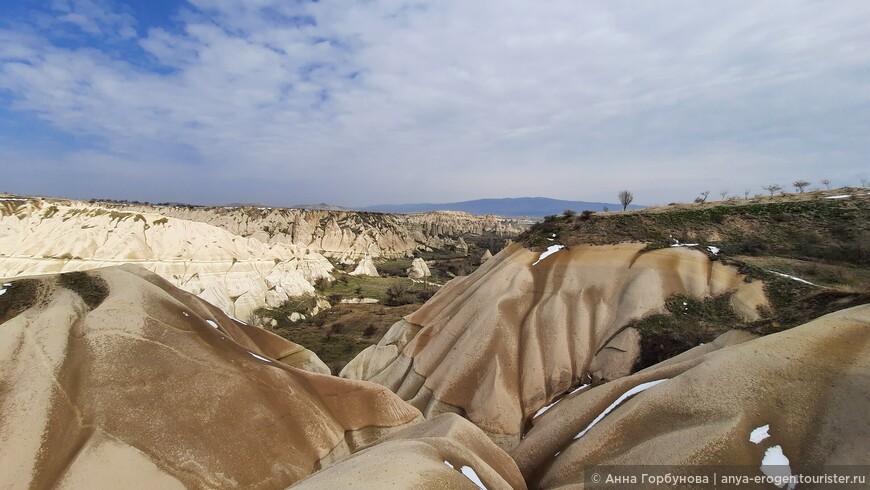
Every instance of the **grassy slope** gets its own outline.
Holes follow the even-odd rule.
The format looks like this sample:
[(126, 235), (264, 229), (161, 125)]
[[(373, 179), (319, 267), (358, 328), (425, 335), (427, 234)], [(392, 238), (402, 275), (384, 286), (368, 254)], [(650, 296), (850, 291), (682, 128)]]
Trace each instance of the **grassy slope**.
[[(867, 189), (840, 189), (833, 191), (780, 196), (769, 198), (662, 207), (631, 212), (549, 217), (519, 238), (527, 247), (540, 250), (553, 243), (546, 239), (555, 233), (555, 242), (569, 246), (580, 243), (608, 244), (630, 241), (647, 242), (650, 249), (670, 246), (675, 239), (683, 243), (697, 243), (702, 251), (709, 245), (722, 249), (718, 255), (710, 254), (711, 258), (736, 267), (747, 276), (763, 280), (772, 307), (759, 322), (742, 322), (731, 309), (726, 296), (699, 301), (675, 296), (668, 301), (668, 313), (644, 318), (633, 325), (642, 332), (642, 356), (638, 368), (647, 366), (714, 338), (728, 329), (739, 328), (765, 334), (792, 327), (832, 311), (870, 302), (870, 196)], [(771, 270), (799, 277), (816, 285), (812, 286), (773, 274)], [(825, 197), (850, 194), (849, 199), (829, 199)]]
[[(305, 320), (293, 323), (287, 318), (292, 312), (307, 313), (315, 304), (315, 297), (293, 298), (279, 308), (258, 310), (258, 315), (267, 320), (274, 319), (278, 325), (265, 327), (312, 350), (336, 373), (351, 359), (368, 346), (377, 342), (391, 325), (417, 309), (436, 291), (437, 287), (455, 276), (473, 272), (479, 264), (479, 258), (487, 247), (497, 251), (505, 245), (505, 240), (488, 237), (465, 237), (469, 244), (469, 254), (465, 255), (452, 250), (424, 252), (419, 255), (430, 263), (432, 275), (428, 283), (414, 282), (406, 277), (406, 271), (411, 265), (412, 258), (375, 261), (381, 277), (352, 276), (342, 272), (335, 273), (336, 282), (317, 284), (317, 295), (330, 301), (333, 307)], [(360, 297), (377, 299), (379, 304), (341, 304), (340, 300)], [(388, 289), (397, 286), (403, 293), (391, 299)]]

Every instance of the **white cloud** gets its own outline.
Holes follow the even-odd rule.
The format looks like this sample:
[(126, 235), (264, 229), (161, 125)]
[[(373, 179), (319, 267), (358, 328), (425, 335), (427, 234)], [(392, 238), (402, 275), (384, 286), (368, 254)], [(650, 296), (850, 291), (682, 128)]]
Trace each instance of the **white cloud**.
[[(117, 49), (70, 49), (33, 36), (23, 29), (1, 30), (0, 89), (11, 95), (13, 109), (35, 114), (64, 131), (96, 138), (93, 150), (111, 161), (176, 168), (196, 167), (215, 183), (216, 200), (253, 200), (256, 196), (234, 196), (237, 191), (287, 204), (303, 200), (360, 203), (456, 199), (508, 195), (539, 195), (590, 200), (611, 199), (621, 187), (636, 188), (639, 203), (691, 199), (701, 187), (741, 189), (779, 180), (852, 177), (868, 149), (868, 82), (870, 5), (860, 1), (825, 4), (797, 2), (692, 4), (661, 2), (621, 6), (608, 2), (439, 1), (415, 2), (388, 0), (303, 3), (260, 0), (192, 0), (195, 9), (179, 12), (180, 28), (152, 27), (136, 41), (160, 69), (122, 56)], [(92, 34), (129, 36), (136, 19), (87, 0), (57, 3), (58, 18)]]

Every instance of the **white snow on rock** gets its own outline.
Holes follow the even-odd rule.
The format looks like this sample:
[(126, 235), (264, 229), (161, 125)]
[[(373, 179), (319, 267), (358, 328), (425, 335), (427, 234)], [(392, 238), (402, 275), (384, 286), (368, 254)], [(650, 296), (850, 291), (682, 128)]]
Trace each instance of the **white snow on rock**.
[(700, 245), (697, 243), (674, 243), (676, 244), (672, 244), (671, 247), (692, 247)]
[(6, 287), (11, 287), (12, 285), (12, 283), (4, 283), (3, 286)]
[(555, 253), (564, 248), (564, 246), (559, 244), (548, 247), (546, 251), (542, 252), (537, 261), (536, 261), (531, 265), (533, 266), (547, 257)]
[(561, 397), (550, 404), (538, 410), (532, 418), (534, 419), (538, 417), (547, 411), (566, 397), (575, 393), (589, 386), (587, 383), (586, 385), (582, 385), (575, 389), (567, 393), (562, 397)]
[(244, 325), (248, 325), (247, 323), (232, 316), (230, 316), (231, 319), (235, 321)]
[(719, 251), (720, 253), (720, 248), (713, 246), (707, 246), (707, 249), (714, 255), (718, 255)]
[(206, 320), (207, 323), (211, 326), (216, 329), (220, 328), (219, 327), (217, 323), (211, 320)]
[(841, 199), (850, 198), (851, 196), (852, 195), (843, 194), (845, 195), (827, 196), (826, 199)]
[(455, 469), (453, 465), (447, 461), (445, 459), (444, 464), (446, 465), (452, 469)]
[(183, 311), (182, 310), (182, 314), (186, 317), (189, 317), (190, 316), (187, 312)]
[(668, 379), (661, 379), (640, 384), (629, 390), (622, 395), (593, 420), (586, 428), (575, 436), (574, 440), (581, 438), (587, 432), (599, 422), (615, 408), (627, 399), (633, 396), (657, 385), (667, 380)]
[(3, 288), (5, 289), (0, 289), (0, 295), (4, 295), (2, 294), (6, 293), (7, 289)]
[(800, 278), (786, 274), (778, 272), (772, 270), (768, 270), (768, 272), (778, 275), (782, 277), (788, 278), (805, 284), (813, 286), (817, 286), (815, 284)]
[(563, 398), (560, 398), (548, 405), (543, 407), (536, 412), (532, 418), (534, 418), (533, 419), (538, 417), (547, 411), (561, 400)]
[(268, 363), (271, 363), (271, 359), (270, 361), (269, 359), (259, 355), (252, 352), (249, 352), (250, 355), (258, 359)]
[(757, 428), (752, 431), (749, 439), (751, 443), (757, 444), (771, 436), (768, 433), (770, 427), (769, 424), (764, 424), (766, 425)]
[(775, 479), (774, 484), (779, 488), (783, 488), (788, 484), (789, 490), (795, 489), (796, 483), (788, 480), (792, 475), (788, 459), (783, 452), (781, 446), (777, 445), (767, 449), (761, 463), (761, 471), (767, 476)]
[(487, 490), (487, 488), (482, 482), (478, 476), (473, 468), (466, 466), (462, 466), (461, 469), (462, 474), (465, 476), (473, 483), (483, 490)]

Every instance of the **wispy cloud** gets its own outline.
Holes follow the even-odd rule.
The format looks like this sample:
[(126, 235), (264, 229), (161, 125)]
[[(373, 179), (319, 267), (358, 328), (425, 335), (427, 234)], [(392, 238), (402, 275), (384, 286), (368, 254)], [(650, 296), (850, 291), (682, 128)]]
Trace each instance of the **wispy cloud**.
[[(209, 202), (259, 200), (286, 204), (326, 200), (342, 204), (457, 199), (506, 195), (547, 195), (560, 198), (610, 200), (621, 187), (635, 188), (638, 201), (657, 202), (691, 198), (705, 187), (737, 189), (796, 178), (849, 180), (868, 173), (862, 162), (870, 147), (870, 94), (866, 89), (870, 80), (870, 6), (864, 2), (732, 2), (693, 4), (662, 2), (626, 6), (605, 2), (438, 1), (416, 2), (393, 0), (314, 2), (192, 0), (159, 24), (141, 22), (130, 7), (89, 0), (69, 0), (0, 24), (1, 121), (37, 116), (39, 124), (76, 136), (63, 152), (29, 148), (28, 141), (0, 140), (1, 166), (51, 160), (84, 183), (93, 178), (92, 195), (131, 191), (135, 198), (184, 200), (189, 185), (200, 185), (196, 199)], [(37, 190), (40, 176), (19, 173), (14, 185)], [(71, 44), (50, 29), (64, 23), (80, 41)]]

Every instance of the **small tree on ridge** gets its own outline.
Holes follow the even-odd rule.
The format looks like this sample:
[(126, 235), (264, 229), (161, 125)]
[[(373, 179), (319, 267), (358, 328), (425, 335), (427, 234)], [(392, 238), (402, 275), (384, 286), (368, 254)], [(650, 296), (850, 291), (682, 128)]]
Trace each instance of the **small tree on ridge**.
[(624, 205), (623, 206), (623, 211), (627, 210), (627, 206), (633, 201), (633, 195), (629, 190), (624, 190), (619, 192), (618, 196), (620, 204)]

